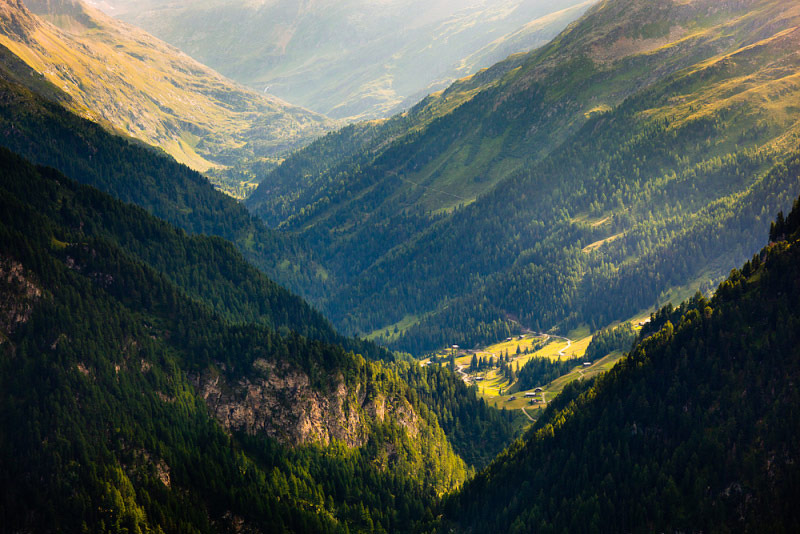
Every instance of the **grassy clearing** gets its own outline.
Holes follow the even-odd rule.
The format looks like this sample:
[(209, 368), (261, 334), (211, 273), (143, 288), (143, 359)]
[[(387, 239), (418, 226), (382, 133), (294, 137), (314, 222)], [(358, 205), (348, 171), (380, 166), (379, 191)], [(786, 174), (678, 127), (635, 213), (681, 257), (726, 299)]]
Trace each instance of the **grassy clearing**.
[(607, 213), (600, 216), (592, 216), (586, 212), (580, 213), (573, 216), (569, 221), (573, 224), (586, 224), (594, 228), (600, 227), (610, 221), (612, 216), (612, 213)]
[(620, 232), (607, 238), (599, 240), (583, 248), (581, 251), (588, 254), (598, 249), (603, 245), (607, 243), (613, 242), (614, 240), (618, 239), (624, 235), (624, 232)]
[[(474, 356), (486, 359), (491, 357), (496, 360), (507, 354), (514, 369), (521, 368), (532, 358), (547, 358), (553, 360), (563, 360), (580, 357), (584, 354), (592, 338), (588, 325), (570, 332), (570, 339), (541, 335), (516, 336), (477, 351), (459, 350), (455, 359), (455, 366), (470, 376), (468, 381), (477, 387), (478, 394), (486, 400), (489, 405), (499, 408), (518, 410), (524, 407), (531, 416), (543, 404), (531, 404), (530, 399), (525, 397), (525, 393), (533, 393), (533, 390), (516, 391), (515, 386), (496, 369), (491, 369), (476, 373), (469, 373), (468, 369)], [(618, 358), (612, 362), (606, 357), (588, 368), (577, 366), (572, 372), (549, 385), (545, 389), (544, 401), (551, 399), (563, 389), (564, 385), (583, 376), (592, 376), (608, 369)], [(452, 350), (444, 350), (436, 354), (442, 364), (446, 364)]]
[(383, 328), (377, 329), (365, 336), (367, 340), (378, 340), (384, 342), (389, 342), (395, 340), (404, 332), (411, 327), (419, 323), (422, 318), (418, 315), (407, 315), (397, 323)]

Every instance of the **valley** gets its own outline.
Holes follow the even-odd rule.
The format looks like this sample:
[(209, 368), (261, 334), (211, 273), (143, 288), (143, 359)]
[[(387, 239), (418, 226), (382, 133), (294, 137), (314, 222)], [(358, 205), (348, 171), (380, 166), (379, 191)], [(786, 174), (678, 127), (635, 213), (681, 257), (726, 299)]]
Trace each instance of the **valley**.
[(546, 43), (593, 4), (594, 0), (505, 0), (464, 3), (451, 0), (392, 0), (375, 4), (364, 0), (301, 2), (287, 0), (238, 2), (232, 0), (151, 2), (123, 0), (109, 0), (98, 5), (116, 17), (143, 28), (235, 80), (260, 92), (265, 90), (284, 99), (333, 118), (350, 121), (380, 119), (414, 105), (427, 94), (447, 87), (455, 80), (474, 73), (515, 53), (530, 50)]
[[(453, 346), (420, 361), (420, 365), (440, 365), (454, 370), (466, 384), (474, 387), (478, 395), (494, 408), (508, 410), (521, 410), (530, 421), (535, 421), (547, 406), (548, 400), (557, 397), (567, 385), (576, 381), (591, 380), (605, 373), (616, 365), (630, 347), (633, 337), (649, 319), (644, 316), (634, 320), (630, 328), (631, 336), (613, 345), (586, 352), (592, 344), (593, 337), (586, 327), (574, 330), (564, 337), (522, 329), (525, 333), (486, 347), (471, 349)], [(534, 371), (542, 362), (552, 362), (551, 369)]]
[(800, 417), (800, 4), (778, 0), (502, 0), (498, 2), (274, 0), (2, 0), (0, 4), (0, 499), (0, 530), (5, 532), (406, 534), (568, 532), (792, 532), (799, 531)]
[[(14, 26), (15, 31), (0, 32), (0, 44), (68, 96), (64, 102), (70, 110), (119, 132), (160, 148), (180, 162), (199, 171), (219, 171), (245, 161), (260, 160), (278, 162), (283, 154), (336, 127), (336, 122), (271, 96), (245, 89), (141, 30), (113, 19), (77, 0), (10, 0), (0, 13), (3, 25)], [(227, 191), (242, 197), (246, 194), (246, 184), (230, 183)]]
[[(272, 171), (245, 203), (268, 223), (315, 247), (330, 276), (326, 297), (312, 300), (344, 331), (361, 336), (392, 328), (407, 317), (423, 318), (392, 340), (390, 347), (419, 355), (453, 343), (461, 345), (490, 342), (514, 332), (505, 315), (519, 316), (529, 324), (570, 330), (578, 318), (599, 327), (652, 306), (662, 294), (705, 273), (717, 279), (755, 250), (767, 219), (745, 230), (747, 246), (739, 232), (721, 233), (718, 240), (704, 241), (705, 224), (712, 218), (737, 218), (749, 198), (768, 193), (759, 185), (772, 168), (780, 165), (797, 134), (791, 103), (796, 95), (796, 6), (766, 0), (753, 9), (732, 4), (712, 19), (699, 16), (712, 5), (698, 2), (665, 8), (654, 14), (685, 30), (665, 33), (658, 47), (644, 37), (633, 41), (615, 58), (597, 59), (593, 50), (619, 42), (646, 13), (633, 10), (628, 18), (615, 17), (628, 3), (615, 3), (572, 26), (549, 45), (529, 54), (516, 56), (425, 99), (409, 111), (380, 124), (356, 125), (313, 143)], [(787, 176), (785, 199), (792, 198), (798, 187)], [(783, 95), (765, 105), (764, 92)], [(634, 277), (621, 287), (614, 283), (621, 275)], [(769, 206), (771, 213), (787, 207), (785, 202)], [(769, 30), (760, 22), (773, 20)], [(707, 273), (710, 263), (720, 269)]]

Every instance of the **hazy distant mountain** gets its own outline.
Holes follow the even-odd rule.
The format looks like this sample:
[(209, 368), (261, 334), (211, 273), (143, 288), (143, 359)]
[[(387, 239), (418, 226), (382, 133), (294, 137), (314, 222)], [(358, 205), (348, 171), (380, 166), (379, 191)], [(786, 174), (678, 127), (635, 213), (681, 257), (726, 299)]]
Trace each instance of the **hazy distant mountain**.
[(333, 126), (332, 122), (317, 114), (288, 104), (276, 98), (247, 90), (148, 34), (75, 0), (11, 0), (0, 5), (0, 43), (72, 98), (67, 104), (73, 111), (165, 150), (179, 161), (199, 170), (234, 163), (244, 158), (271, 156), (302, 145)]
[(163, 1), (104, 0), (95, 4), (109, 13), (140, 26), (233, 79), (335, 118), (372, 118), (387, 115), (408, 100), (444, 86), (456, 78), (463, 77), (504, 58), (508, 53), (525, 51), (547, 42), (595, 1), (591, 0), (478, 0), (466, 3), (460, 0), (386, 0), (379, 2), (364, 0), (173, 0)]

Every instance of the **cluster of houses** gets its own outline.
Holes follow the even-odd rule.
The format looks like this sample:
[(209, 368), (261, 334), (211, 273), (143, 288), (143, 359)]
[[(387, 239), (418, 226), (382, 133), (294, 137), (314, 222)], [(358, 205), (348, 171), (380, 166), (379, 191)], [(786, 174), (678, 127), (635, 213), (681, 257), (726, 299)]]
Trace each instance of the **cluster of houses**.
[(524, 395), (525, 398), (528, 399), (530, 404), (536, 404), (544, 402), (539, 396), (543, 392), (543, 388), (538, 387), (532, 392), (526, 392)]

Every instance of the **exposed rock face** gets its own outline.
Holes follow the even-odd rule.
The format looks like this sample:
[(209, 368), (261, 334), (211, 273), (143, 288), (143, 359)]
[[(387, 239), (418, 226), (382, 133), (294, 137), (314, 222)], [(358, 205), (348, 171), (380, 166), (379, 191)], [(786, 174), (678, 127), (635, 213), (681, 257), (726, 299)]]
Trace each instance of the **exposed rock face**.
[(221, 374), (207, 372), (196, 380), (196, 385), (216, 419), (228, 430), (242, 430), (251, 434), (264, 433), (286, 444), (299, 445), (314, 443), (326, 445), (335, 439), (351, 447), (358, 447), (366, 442), (370, 421), (384, 422), (389, 417), (405, 428), (410, 436), (417, 436), (419, 419), (412, 406), (404, 399), (388, 399), (380, 394), (367, 395), (366, 386), (358, 384), (354, 390), (347, 387), (342, 376), (336, 377), (328, 392), (313, 390), (308, 376), (287, 364), (256, 360), (251, 374), (230, 385)]
[(0, 33), (12, 36), (23, 42), (27, 42), (29, 34), (36, 29), (38, 23), (26, 8), (21, 0), (4, 0), (0, 2)]
[(35, 301), (42, 297), (42, 291), (36, 285), (27, 278), (22, 264), (12, 259), (0, 257), (0, 332), (7, 334), (12, 333), (18, 325), (23, 324), (29, 320), (34, 308)]
[(63, 29), (73, 29), (76, 24), (84, 28), (92, 28), (96, 26), (80, 1), (76, 0), (23, 0), (26, 7), (33, 13), (48, 20)]

